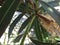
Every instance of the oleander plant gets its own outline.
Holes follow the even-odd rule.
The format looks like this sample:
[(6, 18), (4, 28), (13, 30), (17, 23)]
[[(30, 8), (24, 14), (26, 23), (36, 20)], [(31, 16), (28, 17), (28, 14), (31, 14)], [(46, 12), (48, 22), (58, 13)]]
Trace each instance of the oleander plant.
[[(24, 42), (27, 35), (28, 37), (34, 44), (35, 45), (59, 45), (58, 41), (59, 42), (60, 41), (55, 39), (60, 37), (56, 35), (55, 36), (51, 36), (52, 34), (47, 30), (49, 29), (47, 29), (42, 25), (42, 21), (40, 20), (45, 20), (44, 24), (46, 21), (47, 23), (52, 22), (46, 18), (45, 15), (46, 13), (50, 15), (56, 22), (60, 27), (60, 12), (57, 11), (57, 10), (47, 3), (41, 0), (4, 0), (4, 2), (2, 3), (0, 3), (1, 4), (0, 13), (0, 39), (3, 34), (4, 32), (5, 34), (6, 29), (11, 21), (12, 18), (15, 11), (21, 12), (20, 16), (19, 14), (18, 16), (10, 25), (8, 31), (8, 43), (10, 38), (10, 37), (12, 34), (12, 32), (14, 28), (19, 21), (19, 19), (20, 21), (23, 16), (24, 16), (28, 17), (27, 18), (22, 24), (19, 28), (18, 33), (17, 31), (17, 36), (13, 38), (15, 39), (11, 41), (14, 43), (16, 43), (20, 41), (20, 44), (18, 45), (24, 45)], [(29, 35), (29, 33), (31, 30), (32, 28), (34, 31), (34, 33), (35, 37)], [(4, 44), (7, 45), (9, 44)]]

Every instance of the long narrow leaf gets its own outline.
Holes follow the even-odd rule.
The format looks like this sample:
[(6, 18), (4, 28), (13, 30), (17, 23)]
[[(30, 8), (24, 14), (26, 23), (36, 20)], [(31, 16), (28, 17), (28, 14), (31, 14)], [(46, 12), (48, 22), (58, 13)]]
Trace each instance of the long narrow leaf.
[(21, 44), (19, 45), (23, 45), (25, 38), (28, 33), (31, 29), (33, 25), (35, 17), (34, 15), (31, 21), (28, 25), (25, 32), (24, 33), (23, 37), (21, 41)]
[(58, 12), (52, 7), (48, 4), (42, 1), (40, 1), (41, 4), (44, 9), (54, 18), (56, 22), (60, 25), (60, 13)]
[(50, 36), (49, 32), (47, 32), (47, 31), (40, 23), (40, 29), (42, 33), (43, 42), (50, 42), (46, 40), (46, 37)]
[(56, 45), (56, 43), (45, 43), (41, 42), (38, 40), (34, 39), (30, 37), (29, 37), (34, 44), (37, 45)]
[(11, 4), (12, 4), (14, 0), (6, 0), (3, 6), (2, 7), (1, 9), (0, 7), (0, 22), (2, 18), (6, 12), (9, 8)]
[(28, 4), (28, 2), (24, 2), (26, 3), (21, 3), (18, 8), (17, 10), (21, 12), (25, 12), (28, 13), (33, 12), (33, 9), (30, 8)]
[[(6, 12), (5, 12), (3, 17), (1, 21), (0, 22), (0, 29), (1, 33), (0, 31), (0, 37), (1, 37), (9, 23), (10, 23), (10, 21), (14, 13), (14, 12), (16, 9), (20, 1), (21, 0), (16, 1), (18, 0), (14, 0)], [(9, 0), (9, 2), (10, 2), (10, 1)], [(2, 27), (3, 27), (3, 28), (2, 29)]]
[(43, 42), (42, 31), (40, 28), (39, 21), (38, 22), (38, 17), (36, 17), (34, 26), (34, 30), (37, 38), (40, 42)]
[(23, 35), (23, 34), (19, 35), (12, 41), (15, 43), (19, 42), (21, 38)]
[(38, 17), (36, 17), (34, 26), (34, 30), (37, 38), (40, 42), (46, 42), (45, 38), (46, 39), (47, 36), (48, 38), (49, 34), (45, 28), (41, 25), (39, 19), (38, 21)]
[(50, 35), (48, 31), (47, 33), (47, 30), (40, 24), (41, 29), (43, 34), (45, 38), (49, 36)]
[(8, 34), (8, 36), (9, 38), (15, 26), (22, 17), (24, 14), (20, 14), (13, 22), (10, 26), (9, 29)]
[(25, 20), (21, 26), (18, 32), (18, 34), (23, 31), (23, 30), (27, 25), (30, 21), (33, 16), (32, 14), (29, 18), (28, 16), (28, 19)]

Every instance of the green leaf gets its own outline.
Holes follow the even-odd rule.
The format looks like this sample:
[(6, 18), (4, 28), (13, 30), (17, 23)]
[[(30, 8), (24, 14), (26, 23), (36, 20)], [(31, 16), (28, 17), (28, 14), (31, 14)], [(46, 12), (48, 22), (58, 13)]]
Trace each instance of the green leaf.
[(1, 9), (0, 7), (0, 22), (2, 18), (6, 12), (9, 8), (11, 4), (12, 4), (14, 0), (6, 0), (3, 6), (2, 7)]
[(27, 1), (24, 3), (19, 4), (19, 6), (17, 10), (21, 12), (29, 13), (34, 11), (33, 10), (33, 9), (30, 8)]
[(18, 8), (17, 10), (21, 12), (26, 12), (26, 4), (22, 3), (21, 3)]
[(38, 0), (35, 0), (36, 9), (37, 8), (39, 8)]
[(41, 4), (44, 9), (54, 18), (56, 22), (60, 25), (60, 13), (58, 11), (48, 4), (42, 1), (40, 1)]
[(48, 37), (50, 35), (45, 28), (41, 25), (39, 20), (37, 16), (36, 17), (34, 25), (34, 29), (37, 39), (41, 42), (46, 42), (46, 39), (45, 41), (46, 37)]
[(10, 25), (8, 33), (8, 37), (10, 38), (10, 36), (15, 26), (22, 17), (23, 17), (24, 13), (20, 14), (13, 22), (11, 25)]
[(40, 27), (42, 34), (43, 42), (50, 42), (46, 40), (47, 39), (45, 38), (50, 36), (49, 32), (47, 32), (47, 31), (40, 23)]
[(42, 45), (42, 43), (38, 40), (35, 39), (31, 37), (29, 37), (32, 42), (37, 45)]
[(35, 39), (31, 37), (29, 37), (32, 42), (36, 45), (56, 45), (56, 43), (46, 43), (40, 42), (40, 41)]
[(28, 33), (31, 29), (33, 25), (35, 18), (35, 16), (33, 16), (31, 20), (27, 26), (26, 31), (24, 33), (23, 37), (21, 41), (21, 44), (19, 45), (23, 45), (25, 38)]
[(44, 38), (48, 37), (50, 35), (48, 31), (47, 33), (47, 31), (40, 23), (40, 27), (44, 36)]
[(15, 43), (19, 42), (21, 38), (23, 35), (23, 34), (19, 35), (12, 41)]
[(18, 32), (18, 34), (23, 31), (23, 30), (27, 25), (30, 21), (32, 19), (33, 15), (29, 16), (31, 17), (27, 17), (29, 18), (25, 20), (21, 26)]
[(41, 28), (40, 30), (40, 26), (37, 15), (35, 21), (34, 25), (34, 29), (37, 39), (41, 42), (43, 42), (43, 40), (42, 33), (43, 35)]
[[(5, 13), (2, 14), (4, 15), (0, 22), (0, 29), (1, 33), (0, 31), (0, 37), (1, 37), (8, 25), (9, 24), (12, 17), (14, 13), (15, 12), (18, 5), (20, 1), (21, 0), (16, 1), (18, 0), (13, 0), (13, 3), (12, 0), (11, 0), (10, 0), (9, 2), (8, 0), (8, 4), (10, 1), (12, 2), (11, 3), (5, 12)], [(5, 5), (9, 5), (6, 3), (4, 6), (8, 7)], [(6, 7), (3, 7), (2, 12), (3, 10), (3, 9)], [(1, 14), (1, 10), (0, 12)]]

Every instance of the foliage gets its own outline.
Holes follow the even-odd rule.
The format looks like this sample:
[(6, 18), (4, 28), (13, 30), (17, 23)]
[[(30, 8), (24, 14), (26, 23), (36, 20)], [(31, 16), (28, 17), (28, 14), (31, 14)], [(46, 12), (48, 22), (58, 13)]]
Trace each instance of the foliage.
[[(22, 14), (19, 15), (13, 22), (11, 25), (10, 24), (9, 31), (8, 31), (8, 39), (10, 39), (10, 37), (15, 26), (18, 23), (19, 20), (21, 20), (22, 17), (23, 17), (25, 14), (28, 14), (27, 19), (22, 24), (17, 34), (19, 35), (13, 41), (14, 43), (19, 42), (20, 39), (21, 39), (21, 42), (20, 45), (23, 45), (24, 44), (24, 41), (29, 32), (30, 32), (32, 27), (35, 27), (33, 28), (36, 35), (37, 40), (34, 39), (30, 37), (29, 37), (33, 43), (35, 43), (36, 45), (47, 45), (45, 43), (49, 44), (49, 45), (55, 45), (56, 43), (53, 42), (52, 44), (49, 40), (46, 40), (46, 37), (49, 37), (50, 35), (49, 32), (47, 32), (47, 30), (41, 24), (40, 18), (41, 18), (41, 12), (43, 11), (44, 12), (47, 11), (55, 20), (60, 25), (60, 21), (59, 22), (60, 18), (59, 17), (60, 17), (60, 13), (51, 6), (50, 5), (42, 1), (35, 0), (33, 1), (33, 0), (25, 0), (25, 2), (23, 0), (18, 0), (18, 1), (17, 0), (6, 0), (2, 7), (0, 8), (0, 30), (1, 32), (0, 32), (0, 38), (5, 31), (5, 30), (10, 22), (10, 23), (11, 19), (15, 11), (20, 11)], [(24, 31), (25, 28), (25, 32), (21, 35), (21, 32)], [(41, 4), (42, 8), (38, 6), (40, 6), (40, 4)], [(39, 3), (41, 3), (39, 4)], [(42, 18), (43, 19), (43, 18)], [(22, 39), (21, 38), (22, 38)], [(47, 42), (48, 42), (48, 43)]]

